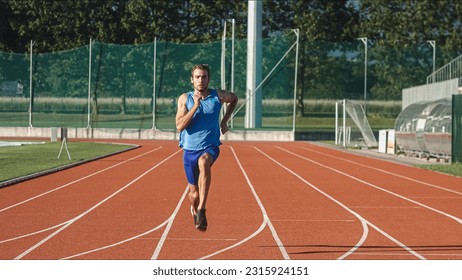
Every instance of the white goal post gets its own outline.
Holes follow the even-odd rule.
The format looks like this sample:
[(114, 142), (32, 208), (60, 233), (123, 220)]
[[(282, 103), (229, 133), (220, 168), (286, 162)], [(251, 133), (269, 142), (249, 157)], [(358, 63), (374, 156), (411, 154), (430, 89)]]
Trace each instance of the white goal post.
[[(335, 107), (335, 144), (337, 145), (341, 144), (345, 147), (349, 146), (353, 146), (357, 147), (364, 146), (371, 148), (378, 146), (377, 141), (368, 122), (363, 106), (359, 102), (351, 100), (344, 99), (336, 102)], [(339, 124), (340, 117), (339, 114), (339, 106), (342, 106), (342, 125)]]

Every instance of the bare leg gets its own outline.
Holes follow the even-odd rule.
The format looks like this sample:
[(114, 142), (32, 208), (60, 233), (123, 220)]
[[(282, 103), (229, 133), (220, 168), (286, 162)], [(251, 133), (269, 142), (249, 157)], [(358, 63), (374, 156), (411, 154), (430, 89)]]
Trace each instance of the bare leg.
[(197, 206), (196, 228), (202, 231), (206, 231), (207, 227), (207, 221), (205, 212), (206, 210), (206, 205), (211, 179), (211, 167), (213, 160), (211, 156), (207, 153), (206, 153), (200, 157), (198, 162), (199, 170), (198, 188), (199, 196), (199, 202)]
[(196, 209), (206, 209), (206, 204), (209, 190), (211, 182), (211, 167), (213, 159), (212, 158), (208, 153), (206, 153), (200, 157), (198, 162), (199, 168), (199, 179), (198, 183), (199, 193), (199, 202)]
[(199, 190), (197, 185), (193, 185), (189, 184), (189, 190), (188, 197), (193, 208), (193, 214), (196, 216), (199, 203)]

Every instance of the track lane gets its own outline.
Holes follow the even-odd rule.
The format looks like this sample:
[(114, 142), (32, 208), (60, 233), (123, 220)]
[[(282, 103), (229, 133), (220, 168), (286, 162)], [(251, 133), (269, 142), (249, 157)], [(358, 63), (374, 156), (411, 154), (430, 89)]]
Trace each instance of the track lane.
[[(151, 182), (160, 176), (157, 172), (162, 173), (162, 169), (170, 170), (172, 166), (164, 166), (170, 162), (172, 157), (178, 157), (179, 152), (178, 148), (172, 149), (165, 148), (162, 152), (168, 153), (161, 156), (161, 161), (148, 164), (150, 168), (141, 174), (131, 173), (133, 177), (130, 182), (123, 184), (119, 189), (77, 216), (70, 224), (62, 228), (56, 235), (52, 235), (36, 248), (32, 248), (32, 252), (23, 252), (24, 257), (35, 259), (61, 258), (87, 250), (100, 247), (104, 244), (110, 244), (122, 240), (150, 229), (163, 222), (163, 217), (168, 217), (170, 212), (168, 206), (172, 205), (171, 199), (173, 191), (167, 192), (167, 188), (160, 185), (152, 185)], [(105, 259), (124, 258), (124, 255), (106, 256)], [(145, 254), (150, 252), (146, 247)], [(143, 256), (143, 251), (137, 253)], [(86, 230), (82, 232), (82, 228)]]
[[(347, 254), (347, 259), (415, 259), (417, 258), (386, 236), (384, 232), (429, 259), (462, 259), (459, 231), (449, 224), (456, 222), (419, 206), (364, 184), (302, 159), (281, 149), (287, 149), (298, 155), (330, 164), (339, 170), (359, 177), (358, 169), (365, 168), (350, 162), (352, 169), (346, 168), (344, 159), (361, 162), (362, 157), (320, 147), (307, 143), (279, 143), (226, 142), (214, 169), (208, 207), (209, 229), (204, 234), (194, 228), (189, 210), (189, 202), (181, 198), (186, 186), (180, 153), (136, 181), (131, 186), (105, 202), (69, 226), (25, 257), (33, 259), (149, 259), (165, 235), (165, 239), (157, 259), (284, 259), (280, 249), (282, 244), (291, 259), (337, 259)], [(129, 153), (147, 151), (155, 146), (162, 145), (162, 152), (142, 157), (103, 175), (88, 178), (88, 182), (60, 190), (0, 213), (0, 220), (8, 213), (17, 220), (7, 231), (21, 231), (36, 230), (68, 221), (84, 208), (96, 201), (95, 193), (101, 201), (102, 194), (97, 194), (94, 183), (106, 193), (129, 183), (171, 152), (179, 150), (175, 141), (133, 141), (143, 146)], [(390, 183), (390, 188), (397, 184), (407, 192), (401, 194), (416, 200), (422, 189), (429, 189), (431, 196), (420, 196), (419, 201), (429, 200), (434, 207), (441, 205), (442, 210), (457, 215), (460, 205), (449, 206), (434, 202), (445, 198), (441, 194), (458, 195), (453, 193), (396, 176), (382, 172), (382, 161), (366, 158), (363, 164), (378, 167), (368, 171), (361, 180), (377, 180), (383, 185)], [(0, 243), (0, 259), (11, 259), (49, 235), (54, 229), (15, 241)], [(369, 221), (367, 238), (361, 241), (364, 231), (358, 218), (310, 187), (296, 176), (301, 177), (330, 194)], [(4, 207), (39, 194), (38, 189), (44, 192), (60, 185), (49, 186), (42, 184), (26, 195), (20, 192), (25, 187), (21, 184), (6, 189), (14, 196), (5, 200)], [(112, 158), (70, 169), (71, 179), (79, 178), (74, 174), (86, 169), (86, 174), (114, 163)], [(244, 172), (254, 188), (280, 241), (279, 245), (246, 180)], [(63, 177), (64, 171), (43, 177), (52, 182), (70, 182)], [(255, 146), (294, 172), (295, 176), (259, 152)], [(450, 184), (442, 186), (458, 193), (459, 187)], [(242, 166), (244, 174), (233, 155), (232, 148)], [(412, 169), (412, 176), (419, 177), (418, 172)], [(14, 195), (14, 189), (18, 190), (17, 199)], [(166, 231), (169, 220), (171, 228)], [(115, 161), (122, 162), (124, 156)], [(179, 211), (174, 214), (176, 204)], [(456, 177), (450, 182), (458, 182)], [(27, 219), (18, 219), (22, 215)], [(400, 165), (385, 163), (392, 166)]]
[[(149, 162), (160, 156), (155, 154), (159, 151), (158, 145), (148, 147), (144, 152), (141, 148), (138, 152), (142, 153), (151, 150), (156, 150), (143, 158), (138, 158), (127, 164), (121, 165), (106, 172), (103, 172), (86, 180), (83, 180), (68, 187), (27, 202), (16, 207), (7, 210), (0, 213), (0, 221), (11, 226), (1, 231), (0, 246), (2, 254), (7, 254), (11, 257), (10, 250), (15, 250), (19, 256), (19, 251), (23, 250), (23, 244), (30, 243), (24, 239), (36, 239), (36, 235), (23, 238), (13, 243), (19, 247), (15, 249), (10, 242), (2, 242), (2, 241), (26, 234), (35, 232), (61, 224), (69, 222), (78, 215), (111, 193), (115, 191), (122, 185), (127, 183), (133, 179), (133, 174), (127, 171), (127, 165), (134, 169), (146, 170), (148, 165), (146, 164), (145, 160)], [(83, 176), (89, 174), (87, 168), (82, 168), (76, 167), (71, 170)], [(47, 176), (49, 181), (53, 181), (50, 177), (65, 177), (70, 170), (67, 170)], [(16, 185), (2, 190), (10, 190), (15, 189)], [(48, 256), (44, 258), (57, 258), (54, 256)]]
[[(395, 165), (390, 165), (383, 161), (376, 160), (368, 165), (346, 159), (340, 158), (341, 154), (335, 156), (325, 157), (326, 153), (317, 152), (318, 155), (295, 150), (291, 152), (299, 156), (304, 155), (306, 162), (313, 158), (319, 164), (323, 164), (328, 167), (337, 170), (337, 172), (346, 174), (359, 180), (363, 178), (372, 179), (371, 186), (382, 189), (387, 192), (393, 195), (399, 196), (412, 202), (419, 206), (430, 209), (452, 219), (458, 223), (462, 224), (462, 203), (457, 203), (457, 201), (462, 201), (462, 193), (455, 190), (462, 185), (461, 177), (458, 184), (454, 184), (455, 177), (436, 173), (440, 180), (438, 185), (430, 184), (425, 181), (410, 178), (404, 175), (395, 173), (402, 171), (402, 167), (399, 168)], [(433, 172), (412, 167), (408, 167), (408, 170), (417, 171), (421, 170), (425, 174)], [(351, 164), (341, 164), (346, 162)]]
[(302, 147), (308, 151), (317, 153), (320, 155), (338, 159), (346, 165), (351, 165), (360, 170), (371, 172), (377, 171), (377, 178), (385, 178), (383, 186), (389, 186), (387, 189), (403, 195), (411, 199), (432, 207), (436, 208), (458, 218), (462, 218), (462, 178), (445, 174), (430, 171), (386, 161), (380, 161), (379, 166), (376, 166), (377, 160), (350, 154), (345, 152), (326, 149), (313, 145), (310, 147)]
[[(82, 165), (76, 166), (71, 169), (61, 171), (53, 174), (48, 174), (51, 176), (42, 176), (18, 183), (1, 189), (2, 196), (0, 196), (0, 212), (12, 207), (16, 204), (24, 202), (26, 200), (32, 200), (37, 196), (42, 196), (55, 191), (60, 188), (65, 188), (73, 184), (72, 182), (80, 181), (102, 172), (106, 169), (110, 169), (123, 164), (127, 161), (134, 161), (138, 157), (144, 153), (150, 153), (157, 149), (162, 148), (162, 143), (158, 143), (153, 146), (144, 146), (118, 154), (87, 163)], [(61, 176), (54, 176), (58, 174)]]
[[(326, 250), (322, 253), (317, 254), (315, 258), (326, 259), (336, 259), (347, 253), (363, 236), (363, 230), (359, 221), (354, 216), (314, 190), (306, 188), (298, 178), (288, 175), (287, 171), (279, 167), (259, 152), (251, 145), (245, 145), (235, 144), (234, 147), (238, 156), (242, 157), (241, 162), (267, 211), (269, 217), (288, 252), (291, 259), (303, 258), (305, 254), (297, 254), (303, 247), (313, 245), (318, 241), (326, 245), (329, 238), (342, 239), (343, 244), (351, 244), (351, 246), (342, 253)], [(332, 225), (338, 225), (338, 232), (328, 232)], [(316, 234), (317, 230), (322, 230), (323, 234)]]
[[(462, 178), (441, 173), (422, 169), (407, 165), (397, 163), (390, 161), (380, 160), (366, 156), (352, 153), (352, 152), (335, 149), (327, 148), (310, 143), (305, 143), (299, 146), (301, 149), (324, 156), (339, 159), (341, 165), (353, 164), (359, 168), (364, 168), (367, 170), (376, 170), (392, 177), (398, 177), (428, 187), (447, 191), (449, 193), (462, 194)], [(376, 167), (377, 162), (381, 163)]]
[[(361, 223), (363, 228), (363, 234), (360, 241), (347, 252), (337, 259), (343, 259), (348, 257), (360, 248), (368, 237), (369, 227), (374, 229), (382, 235), (397, 245), (403, 250), (407, 251), (411, 255), (420, 259), (424, 259), (421, 255), (417, 253), (398, 240), (393, 237), (378, 227), (369, 220), (365, 218), (339, 200), (334, 196), (324, 191), (322, 187), (318, 187), (319, 183), (318, 182), (314, 184), (303, 177), (285, 164), (276, 159), (281, 157), (281, 151), (273, 147), (259, 148), (255, 147), (255, 149), (279, 166), (304, 183), (305, 187), (312, 189), (329, 199), (332, 202), (338, 205), (348, 212), (353, 214)], [(328, 184), (337, 182), (339, 178), (330, 174), (329, 179), (323, 181)], [(317, 176), (324, 171), (322, 170), (315, 170)], [(273, 156), (269, 155), (273, 152)], [(267, 150), (265, 152), (261, 150)], [(337, 231), (337, 228), (333, 229)], [(338, 240), (338, 236), (335, 240)]]
[[(417, 248), (422, 254), (427, 253), (429, 258), (460, 258), (460, 245), (462, 233), (462, 228), (456, 217), (450, 219), (445, 216), (399, 197), (375, 188), (372, 182), (383, 184), (389, 181), (382, 174), (373, 171), (362, 172), (356, 167), (339, 166), (339, 158), (324, 157), (314, 153), (308, 154), (297, 147), (291, 147), (293, 159), (284, 163), (308, 178), (308, 173), (302, 170), (302, 161), (305, 161), (305, 167), (317, 170), (316, 180), (320, 183), (325, 182), (323, 189), (339, 198), (356, 211), (391, 234), (411, 247)], [(327, 177), (334, 176), (332, 173), (342, 174), (335, 169), (340, 169), (350, 176), (339, 177), (339, 183), (335, 186), (333, 181), (329, 185)], [(412, 188), (408, 180), (402, 180), (396, 183), (401, 187)], [(434, 192), (434, 189), (420, 188), (422, 192)], [(326, 173), (324, 180), (319, 179), (321, 172)], [(375, 160), (374, 166), (381, 165), (382, 161)], [(362, 177), (359, 179), (348, 174), (355, 174)], [(430, 254), (440, 249), (441, 254)], [(321, 166), (310, 161), (322, 162)], [(427, 248), (431, 243), (433, 247)], [(326, 166), (332, 169), (327, 169)]]
[[(201, 232), (194, 228), (193, 221), (189, 210), (190, 206), (189, 201), (184, 202), (157, 259), (223, 259), (257, 259), (264, 255), (276, 259), (281, 259), (282, 257), (279, 251), (275, 246), (267, 247), (258, 247), (258, 237), (249, 239), (243, 246), (249, 246), (255, 250), (242, 250), (240, 246), (228, 249), (227, 248), (234, 245), (251, 236), (259, 229), (263, 221), (262, 214), (232, 154), (230, 147), (225, 144), (220, 149), (220, 157), (212, 168), (212, 179), (207, 206), (207, 218), (209, 225), (206, 232)], [(267, 234), (268, 229), (264, 228), (261, 234)], [(183, 170), (175, 170), (183, 176)], [(274, 240), (268, 242), (274, 246)]]

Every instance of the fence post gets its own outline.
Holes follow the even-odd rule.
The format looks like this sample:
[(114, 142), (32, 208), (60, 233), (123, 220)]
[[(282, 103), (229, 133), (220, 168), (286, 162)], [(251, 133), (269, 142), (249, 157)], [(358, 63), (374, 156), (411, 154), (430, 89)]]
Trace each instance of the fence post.
[(30, 67), (29, 71), (30, 77), (30, 85), (29, 83), (30, 91), (29, 110), (29, 127), (33, 128), (32, 127), (32, 123), (33, 97), (33, 46), (35, 42), (31, 40), (30, 47)]
[(295, 71), (294, 76), (295, 74), (294, 81), (294, 88), (293, 97), (294, 95), (293, 104), (293, 129), (294, 135), (295, 137), (296, 127), (296, 110), (297, 106), (296, 102), (297, 98), (297, 84), (298, 70), (298, 66), (299, 46), (299, 29), (293, 29), (292, 31), (295, 33), (296, 37), (296, 44), (295, 62), (295, 66), (294, 64)]
[(153, 100), (152, 105), (152, 109), (153, 121), (152, 128), (153, 130), (156, 129), (156, 53), (157, 37), (155, 37), (154, 40), (153, 60), (153, 91), (152, 98)]
[(88, 108), (87, 117), (87, 129), (90, 129), (91, 127), (91, 69), (92, 63), (91, 65), (92, 57), (92, 46), (93, 42), (91, 38), (90, 37), (89, 48), (89, 59), (88, 82), (88, 97), (87, 104)]

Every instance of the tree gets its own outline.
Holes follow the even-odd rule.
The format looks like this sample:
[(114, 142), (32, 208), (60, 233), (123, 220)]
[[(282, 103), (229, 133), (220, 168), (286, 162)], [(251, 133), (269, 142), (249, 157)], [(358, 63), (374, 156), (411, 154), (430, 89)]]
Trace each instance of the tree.
[(82, 31), (88, 34), (85, 29), (88, 27), (87, 21), (90, 3), (90, 0), (79, 1), (75, 3), (69, 2), (54, 1), (10, 0), (9, 4), (14, 16), (10, 19), (10, 24), (13, 29), (18, 35), (19, 39), (17, 48), (26, 51), (30, 40), (35, 41), (35, 50), (42, 52), (46, 52), (73, 48), (83, 45), (88, 42), (89, 36), (83, 40)]
[(12, 28), (10, 24), (10, 21), (14, 16), (8, 4), (7, 0), (0, 0), (0, 50), (15, 51), (15, 46), (17, 42), (17, 35)]
[[(298, 112), (303, 115), (303, 99), (308, 97), (325, 98), (337, 98), (343, 96), (359, 99), (362, 73), (363, 47), (355, 38), (367, 36), (369, 44), (368, 92), (372, 98), (389, 99), (399, 99), (402, 88), (423, 83), (426, 76), (430, 74), (432, 67), (431, 47), (426, 40), (435, 40), (437, 44), (437, 65), (441, 66), (454, 58), (462, 44), (461, 29), (462, 2), (455, 0), (440, 1), (428, 0), (413, 1), (341, 0), (314, 0), (310, 1), (288, 0), (263, 0), (263, 38), (270, 38), (296, 27), (300, 32), (300, 41), (298, 89)], [(70, 1), (0, 0), (2, 15), (0, 29), (0, 48), (7, 51), (28, 52), (30, 41), (35, 40), (34, 51), (40, 53), (73, 49), (87, 45), (90, 38), (104, 43), (127, 44), (152, 43), (155, 37), (161, 41), (179, 43), (207, 43), (220, 41), (222, 35), (224, 22), (233, 17), (236, 21), (236, 39), (246, 39), (247, 24), (247, 1), (207, 0), (177, 0), (173, 1), (129, 0), (90, 0)], [(164, 67), (171, 67), (166, 60)]]
[[(326, 66), (329, 53), (334, 50), (327, 44), (318, 43), (324, 41), (339, 42), (347, 40), (352, 37), (351, 31), (357, 20), (354, 8), (349, 6), (345, 0), (337, 1), (291, 1), (290, 5), (294, 13), (293, 25), (300, 30), (299, 85), (297, 96), (297, 106), (299, 115), (304, 115), (304, 106), (303, 101), (306, 94), (311, 92), (311, 96), (321, 96), (312, 92), (319, 88), (325, 82), (324, 78), (328, 76), (326, 71), (333, 70)], [(328, 98), (327, 93), (323, 97)], [(335, 75), (335, 73), (330, 73), (330, 75)]]
[(425, 83), (425, 78), (432, 72), (432, 50), (427, 40), (435, 40), (440, 51), (437, 60), (437, 64), (442, 65), (455, 58), (453, 51), (459, 49), (462, 42), (460, 35), (461, 28), (462, 3), (456, 0), (446, 1), (423, 0), (419, 1), (387, 1), (361, 0), (359, 4), (359, 10), (360, 21), (355, 27), (355, 33), (362, 37), (367, 37), (371, 43), (371, 55), (373, 63), (371, 71), (377, 82), (369, 87), (369, 91), (376, 97), (382, 99), (399, 99), (403, 88), (419, 85)]

